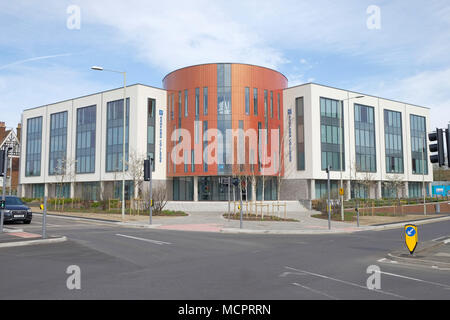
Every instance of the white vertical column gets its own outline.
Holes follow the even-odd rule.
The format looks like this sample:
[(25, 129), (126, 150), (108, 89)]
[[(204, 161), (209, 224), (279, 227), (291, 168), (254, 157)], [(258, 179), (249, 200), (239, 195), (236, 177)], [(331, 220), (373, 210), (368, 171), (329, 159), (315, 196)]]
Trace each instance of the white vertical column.
[(315, 188), (315, 181), (316, 180), (312, 179), (310, 181), (310, 186), (309, 190), (310, 192), (309, 196), (310, 200), (312, 200), (316, 199)]
[(195, 202), (198, 202), (198, 176), (194, 176), (193, 182), (194, 186), (193, 187), (194, 193), (193, 198)]

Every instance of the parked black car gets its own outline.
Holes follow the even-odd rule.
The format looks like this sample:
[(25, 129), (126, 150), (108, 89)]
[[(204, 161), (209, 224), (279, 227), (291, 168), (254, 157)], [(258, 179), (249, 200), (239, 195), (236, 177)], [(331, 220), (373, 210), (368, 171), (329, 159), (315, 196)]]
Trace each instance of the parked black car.
[[(21, 199), (15, 196), (6, 196), (5, 199), (4, 222), (12, 222), (21, 221), (26, 224), (30, 224), (32, 219), (32, 210), (21, 201)], [(1, 195), (0, 198), (1, 200)]]

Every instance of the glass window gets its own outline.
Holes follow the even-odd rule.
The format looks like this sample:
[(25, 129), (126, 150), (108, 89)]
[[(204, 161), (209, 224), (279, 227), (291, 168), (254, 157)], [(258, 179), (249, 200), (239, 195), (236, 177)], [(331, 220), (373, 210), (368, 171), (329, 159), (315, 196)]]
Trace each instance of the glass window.
[[(107, 126), (106, 131), (107, 135), (106, 156), (106, 172), (117, 172), (123, 170), (123, 144), (124, 140), (123, 133), (124, 108), (123, 103), (123, 99), (112, 101), (107, 103)], [(126, 100), (125, 133), (125, 161), (128, 161), (128, 147), (129, 117), (130, 101), (128, 97)], [(127, 166), (125, 164), (125, 170), (127, 170)]]
[(255, 88), (253, 90), (253, 101), (254, 115), (258, 115), (258, 90), (259, 89)]
[(245, 114), (248, 115), (249, 115), (250, 109), (250, 89), (249, 87), (245, 87)]
[(41, 157), (42, 135), (42, 116), (38, 117), (27, 119), (26, 137), (26, 155), (25, 172), (25, 176), (40, 176), (41, 170)]
[(386, 148), (385, 146), (386, 160), (386, 169), (387, 173), (404, 173), (403, 164), (403, 155), (402, 138), (402, 134), (401, 113), (399, 112), (388, 110), (384, 110), (385, 126), (385, 140)]
[(373, 121), (374, 111), (373, 107), (356, 104), (354, 105), (355, 115), (358, 114), (359, 116), (355, 118), (355, 147), (357, 163), (357, 168), (355, 169), (359, 172), (376, 172), (376, 155), (375, 132), (375, 125)]
[[(321, 138), (322, 160), (322, 170), (326, 170), (327, 166), (331, 166), (333, 171), (340, 171), (341, 167), (341, 156), (342, 158), (342, 168), (345, 169), (345, 152), (344, 135), (340, 134), (341, 126), (345, 127), (344, 120), (341, 121), (341, 114), (343, 118), (343, 109), (340, 101), (321, 97), (320, 99), (321, 113)], [(340, 153), (342, 148), (342, 154)]]
[(411, 145), (412, 167), (412, 174), (428, 174), (428, 159), (426, 145), (426, 138), (427, 140), (425, 117), (410, 114), (411, 140)]
[(50, 115), (50, 135), (49, 158), (49, 175), (59, 174), (59, 175), (63, 174), (66, 169), (66, 151), (67, 141), (67, 119), (68, 111), (56, 113)]
[(76, 109), (77, 111), (76, 155), (76, 173), (95, 173), (95, 162), (96, 140), (96, 105)]
[(184, 100), (185, 112), (184, 116), (187, 117), (188, 117), (188, 90), (186, 90), (188, 89), (184, 90)]
[(200, 89), (199, 88), (195, 88), (195, 117), (197, 121), (198, 119), (200, 110), (199, 112), (199, 102), (200, 96), (199, 98), (200, 93)]
[(203, 107), (204, 115), (207, 115), (208, 113), (208, 87), (204, 87), (203, 90)]

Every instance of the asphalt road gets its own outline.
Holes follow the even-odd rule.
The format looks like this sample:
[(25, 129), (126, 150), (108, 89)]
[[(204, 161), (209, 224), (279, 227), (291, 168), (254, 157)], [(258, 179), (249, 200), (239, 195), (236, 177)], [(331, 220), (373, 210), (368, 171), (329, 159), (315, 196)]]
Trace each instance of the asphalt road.
[[(255, 300), (270, 299), (296, 300), (303, 299), (400, 299), (450, 299), (450, 271), (385, 262), (380, 262), (389, 252), (404, 248), (401, 229), (340, 235), (246, 235), (158, 230), (120, 227), (104, 223), (64, 219), (59, 217), (47, 217), (49, 235), (65, 235), (69, 240), (62, 243), (0, 249), (0, 299), (178, 299), (183, 300), (224, 299), (251, 299)], [(450, 235), (450, 221), (419, 225), (419, 241), (426, 241)], [(381, 289), (369, 290), (366, 285), (368, 277), (367, 268), (376, 264), (381, 270)], [(66, 283), (71, 274), (66, 273), (68, 266), (77, 265), (81, 272), (81, 289), (69, 290)], [(29, 232), (41, 233), (41, 216), (35, 215), (31, 225), (8, 225)]]

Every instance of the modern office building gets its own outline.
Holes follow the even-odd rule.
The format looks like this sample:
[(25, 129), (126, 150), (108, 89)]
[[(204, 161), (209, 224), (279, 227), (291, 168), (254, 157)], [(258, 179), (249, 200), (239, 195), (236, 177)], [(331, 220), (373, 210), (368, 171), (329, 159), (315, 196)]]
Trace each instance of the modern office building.
[[(372, 198), (391, 197), (397, 193), (405, 197), (421, 197), (423, 184), (429, 193), (432, 180), (432, 167), (428, 160), (426, 132), (430, 131), (430, 110), (427, 108), (312, 83), (288, 88), (288, 78), (275, 70), (247, 64), (220, 63), (191, 66), (173, 71), (163, 79), (163, 89), (138, 84), (127, 87), (125, 151), (126, 161), (126, 198), (138, 197), (140, 190), (145, 190), (145, 184), (136, 183), (136, 175), (142, 172), (137, 160), (149, 157), (154, 159), (154, 185), (165, 186), (169, 199), (177, 201), (218, 201), (228, 199), (228, 189), (223, 178), (233, 176), (241, 176), (244, 199), (269, 200), (308, 200), (320, 198), (326, 194), (327, 167), (331, 166), (332, 189), (336, 190), (342, 182), (346, 197)], [(111, 90), (26, 110), (22, 114), (23, 138), (20, 169), (20, 189), (23, 196), (31, 197), (52, 196), (58, 193), (64, 196), (97, 200), (106, 197), (120, 198), (122, 185), (123, 88)]]

